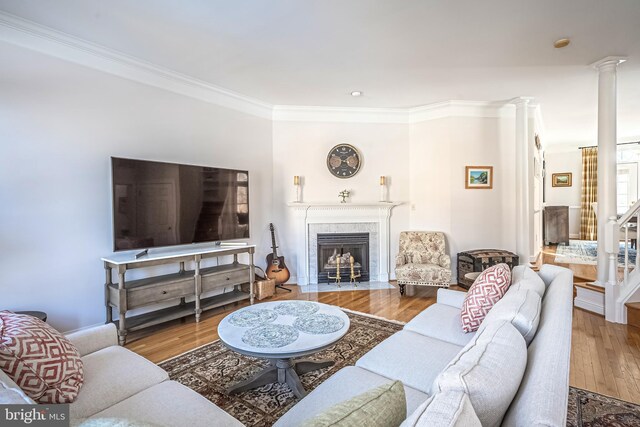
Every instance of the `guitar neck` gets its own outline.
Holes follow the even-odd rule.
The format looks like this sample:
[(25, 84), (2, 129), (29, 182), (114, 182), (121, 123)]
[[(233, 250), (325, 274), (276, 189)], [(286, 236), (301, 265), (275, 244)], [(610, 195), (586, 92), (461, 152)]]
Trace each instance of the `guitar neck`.
[(274, 259), (278, 257), (277, 250), (277, 248), (275, 238), (274, 229), (271, 229), (271, 235), (272, 243), (273, 255)]

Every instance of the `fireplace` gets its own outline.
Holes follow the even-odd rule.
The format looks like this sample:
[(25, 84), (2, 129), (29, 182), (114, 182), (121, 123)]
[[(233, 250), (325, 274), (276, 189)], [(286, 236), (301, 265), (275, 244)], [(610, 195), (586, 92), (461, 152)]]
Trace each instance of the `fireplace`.
[(369, 281), (369, 233), (335, 233), (323, 234), (317, 233), (317, 271), (318, 283), (326, 283), (335, 281), (336, 274), (339, 266), (340, 274), (342, 282), (349, 282), (351, 273), (351, 267), (350, 258), (353, 257), (353, 267), (356, 274), (360, 274), (356, 281), (360, 282), (365, 281)]

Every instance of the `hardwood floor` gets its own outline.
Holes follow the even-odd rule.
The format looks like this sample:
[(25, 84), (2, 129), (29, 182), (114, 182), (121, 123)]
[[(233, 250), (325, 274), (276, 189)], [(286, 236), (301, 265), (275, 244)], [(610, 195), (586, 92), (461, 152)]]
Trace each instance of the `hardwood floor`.
[[(276, 296), (266, 301), (294, 299), (316, 301), (403, 322), (409, 321), (428, 306), (436, 302), (437, 289), (425, 287), (408, 287), (406, 297), (400, 297), (398, 288), (368, 291), (352, 291), (309, 293), (301, 293), (298, 286), (288, 286), (293, 292), (278, 290)], [(191, 318), (171, 322), (130, 335), (126, 347), (156, 363), (218, 339), (217, 324), (228, 314), (241, 307), (248, 305), (248, 301), (239, 304), (227, 306), (223, 309), (216, 309), (203, 313), (202, 320), (198, 324)], [(450, 289), (464, 289), (453, 285)]]
[[(602, 316), (574, 308), (573, 323), (570, 385), (640, 404), (640, 328), (606, 322)], [(301, 299), (321, 302), (394, 320), (406, 322), (436, 301), (437, 288), (408, 287), (406, 296), (401, 298), (397, 289), (347, 292), (301, 293), (297, 286), (291, 286), (292, 292), (279, 291), (272, 300)], [(204, 313), (202, 322), (196, 324), (192, 318), (172, 322), (131, 335), (127, 347), (156, 363), (218, 339), (217, 326), (223, 317), (248, 303), (243, 303)], [(589, 281), (595, 279), (595, 266), (572, 264), (557, 264), (572, 269), (576, 276), (576, 281)], [(554, 264), (555, 248), (545, 247), (540, 263)]]

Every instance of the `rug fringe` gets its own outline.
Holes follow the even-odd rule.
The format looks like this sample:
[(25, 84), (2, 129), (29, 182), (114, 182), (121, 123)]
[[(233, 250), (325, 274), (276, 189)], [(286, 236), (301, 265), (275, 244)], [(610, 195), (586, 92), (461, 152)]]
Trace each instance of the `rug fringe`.
[(339, 306), (340, 309), (346, 312), (347, 312), (363, 316), (385, 321), (396, 324), (401, 325), (406, 325), (407, 322), (400, 321), (392, 319), (389, 319), (384, 317), (371, 314), (358, 311)]

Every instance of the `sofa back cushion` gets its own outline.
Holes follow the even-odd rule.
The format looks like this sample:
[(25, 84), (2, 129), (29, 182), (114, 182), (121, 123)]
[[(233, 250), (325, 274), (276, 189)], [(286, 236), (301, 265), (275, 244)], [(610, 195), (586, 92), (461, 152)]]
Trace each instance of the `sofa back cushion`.
[(0, 314), (0, 368), (31, 398), (39, 403), (53, 404), (73, 402), (77, 396), (84, 379), (82, 361), (78, 352), (71, 342), (53, 328), (35, 317), (3, 311)]
[(512, 275), (512, 281), (510, 289), (519, 290), (531, 290), (537, 293), (542, 298), (544, 297), (546, 286), (541, 277), (529, 267), (525, 265), (520, 265), (513, 268)]
[(0, 369), (0, 404), (35, 404), (35, 402), (30, 398)]
[(489, 323), (499, 321), (508, 321), (521, 333), (528, 346), (534, 338), (539, 324), (540, 318), (542, 300), (538, 294), (531, 290), (518, 290), (510, 289), (498, 303), (489, 311), (479, 329), (479, 331), (483, 330)]
[(477, 330), (489, 311), (502, 297), (506, 292), (511, 282), (511, 272), (509, 267), (506, 263), (502, 263), (490, 267), (483, 271), (476, 279), (468, 291), (462, 306), (461, 313), (461, 323), (462, 327), (465, 332), (472, 332)]
[(566, 424), (572, 327), (573, 299), (573, 271), (558, 266), (544, 265), (540, 271), (540, 276), (544, 279), (547, 289), (542, 302), (540, 322), (534, 339), (528, 348), (528, 359), (526, 371), (519, 389), (503, 421), (504, 426), (514, 427), (524, 425), (556, 426)]
[(527, 363), (527, 348), (524, 339), (511, 323), (503, 321), (490, 323), (466, 346), (459, 353), (440, 374), (434, 381), (431, 391), (433, 395), (443, 391), (461, 391), (467, 394), (478, 418), (483, 426), (488, 427), (499, 426), (519, 388)]
[(481, 427), (480, 421), (477, 416), (469, 399), (468, 395), (461, 391), (455, 390), (449, 390), (434, 394), (411, 414), (407, 418), (401, 425), (401, 427)]

